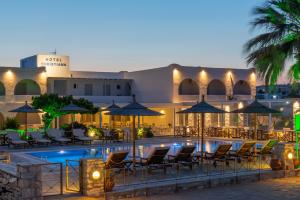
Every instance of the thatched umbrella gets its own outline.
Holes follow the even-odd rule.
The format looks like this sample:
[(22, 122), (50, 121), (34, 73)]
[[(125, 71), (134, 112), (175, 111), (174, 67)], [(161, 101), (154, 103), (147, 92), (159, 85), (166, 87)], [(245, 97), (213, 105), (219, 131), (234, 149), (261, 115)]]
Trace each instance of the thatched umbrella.
[(133, 117), (132, 130), (133, 136), (132, 134), (133, 146), (133, 167), (135, 167), (135, 158), (136, 160), (135, 152), (136, 146), (135, 142), (136, 138), (136, 130), (135, 125), (136, 117), (143, 116), (158, 116), (162, 115), (161, 113), (151, 110), (144, 106), (136, 102), (135, 95), (133, 95), (133, 102), (119, 109), (117, 109), (113, 110), (106, 114), (110, 115), (115, 116), (113, 115), (126, 116), (131, 116)]
[(277, 114), (281, 113), (281, 112), (270, 108), (260, 103), (255, 99), (252, 103), (247, 106), (243, 108), (232, 111), (231, 113), (242, 113), (251, 114), (255, 114), (255, 122), (254, 139), (256, 138), (257, 130), (257, 119), (258, 115), (271, 114)]
[(65, 106), (61, 109), (60, 110), (61, 112), (65, 112), (69, 114), (71, 114), (71, 127), (73, 131), (73, 124), (75, 120), (75, 114), (78, 113), (82, 113), (90, 111), (86, 109), (78, 106), (72, 103), (69, 104)]
[(203, 159), (204, 147), (204, 121), (205, 113), (225, 113), (225, 111), (221, 109), (215, 107), (211, 105), (204, 101), (204, 95), (202, 96), (202, 100), (201, 102), (196, 104), (190, 108), (178, 112), (176, 113), (183, 114), (192, 113), (196, 113), (198, 114), (198, 147), (200, 144), (200, 129), (199, 124), (200, 126), (199, 120), (200, 116), (199, 115), (201, 115), (201, 159)]
[(25, 113), (25, 135), (27, 132), (27, 125), (28, 127), (27, 114), (30, 113), (41, 113), (43, 112), (30, 106), (27, 102), (28, 101), (25, 101), (25, 105), (22, 106), (18, 108), (14, 109), (8, 112), (24, 113)]
[[(106, 111), (110, 112), (117, 109), (121, 109), (120, 108), (118, 105), (117, 106), (113, 100), (112, 104), (104, 109), (100, 110), (100, 112)], [(102, 121), (100, 121), (100, 128), (102, 128)], [(113, 129), (114, 127), (114, 119), (112, 119), (113, 123)], [(101, 113), (100, 114), (101, 116)]]

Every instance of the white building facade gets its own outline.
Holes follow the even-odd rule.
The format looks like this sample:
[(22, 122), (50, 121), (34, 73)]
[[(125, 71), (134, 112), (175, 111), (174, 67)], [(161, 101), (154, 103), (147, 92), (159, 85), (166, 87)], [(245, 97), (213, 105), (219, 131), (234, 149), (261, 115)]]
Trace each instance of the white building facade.
[[(26, 101), (31, 101), (32, 96), (48, 93), (55, 93), (61, 95), (72, 95), (76, 98), (84, 98), (93, 102), (95, 106), (104, 107), (110, 105), (113, 101), (121, 106), (125, 105), (132, 101), (132, 95), (135, 94), (137, 101), (165, 115), (158, 117), (144, 117), (139, 120), (140, 126), (149, 126), (153, 127), (158, 135), (173, 134), (176, 126), (195, 126), (196, 120), (194, 115), (177, 115), (176, 112), (192, 105), (201, 100), (202, 96), (210, 103), (225, 110), (230, 111), (244, 106), (250, 102), (255, 98), (256, 90), (256, 78), (255, 71), (251, 69), (210, 68), (202, 67), (192, 67), (175, 64), (163, 67), (131, 72), (103, 72), (71, 71), (69, 64), (69, 56), (40, 54), (20, 60), (21, 67), (0, 67), (0, 124), (3, 125), (4, 117), (11, 117), (17, 115), (13, 113), (7, 111), (22, 105)], [(223, 115), (219, 114), (211, 115), (207, 114), (206, 121), (207, 126), (233, 126), (239, 123), (247, 123), (245, 118), (237, 122), (228, 114)], [(77, 116), (77, 120), (83, 123), (99, 126), (99, 113), (92, 115)], [(29, 124), (34, 127), (42, 125), (41, 120), (41, 115), (32, 115), (29, 119)], [(127, 126), (131, 123), (129, 118), (120, 117), (116, 119), (116, 126)], [(103, 126), (109, 126), (109, 118), (103, 114)], [(69, 122), (69, 117), (62, 117), (59, 121), (59, 125)], [(17, 117), (22, 123), (22, 117), (20, 113)]]

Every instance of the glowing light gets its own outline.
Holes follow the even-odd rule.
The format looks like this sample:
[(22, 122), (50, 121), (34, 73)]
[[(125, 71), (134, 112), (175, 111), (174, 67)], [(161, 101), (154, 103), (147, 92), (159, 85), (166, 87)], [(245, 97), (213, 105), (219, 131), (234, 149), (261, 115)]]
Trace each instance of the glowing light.
[(288, 101), (286, 101), (286, 104), (290, 104), (290, 102)]
[(93, 131), (89, 131), (88, 134), (89, 137), (94, 137), (96, 133), (94, 132), (96, 131), (91, 130)]
[(96, 170), (96, 172), (95, 170), (92, 174), (92, 178), (95, 180), (101, 179), (100, 178), (100, 172)]
[(244, 107), (242, 102), (239, 102), (238, 107), (238, 109), (240, 109)]
[(256, 75), (253, 71), (250, 76), (251, 81), (252, 80), (256, 80)]
[(173, 76), (175, 76), (175, 77), (179, 75), (179, 70), (175, 68), (174, 70), (173, 68)]
[(160, 144), (160, 147), (165, 147), (165, 145), (164, 144)]
[(285, 109), (282, 107), (281, 106), (280, 111), (283, 111)]
[(5, 75), (5, 79), (11, 79), (13, 76), (13, 72), (10, 70), (8, 70)]
[(164, 115), (165, 114), (166, 114), (165, 110), (160, 110), (160, 113)]
[(59, 152), (60, 154), (64, 154), (66, 152), (64, 150), (60, 150)]
[(288, 153), (287, 158), (288, 156), (288, 159), (292, 160), (293, 158), (293, 153), (289, 152), (291, 153)]

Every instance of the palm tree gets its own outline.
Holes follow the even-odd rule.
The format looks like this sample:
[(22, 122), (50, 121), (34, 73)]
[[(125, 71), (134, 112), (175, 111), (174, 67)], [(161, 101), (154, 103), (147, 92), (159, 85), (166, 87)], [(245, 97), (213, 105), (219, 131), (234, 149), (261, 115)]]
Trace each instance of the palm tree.
[(300, 0), (268, 0), (265, 4), (254, 8), (254, 13), (255, 18), (251, 23), (253, 29), (261, 28), (264, 32), (251, 39), (245, 44), (244, 49), (245, 53), (247, 53), (247, 63), (251, 64), (255, 67), (257, 72), (265, 81), (266, 85), (272, 85), (276, 84), (278, 78), (288, 64), (288, 68), (290, 81), (294, 83), (300, 79)]

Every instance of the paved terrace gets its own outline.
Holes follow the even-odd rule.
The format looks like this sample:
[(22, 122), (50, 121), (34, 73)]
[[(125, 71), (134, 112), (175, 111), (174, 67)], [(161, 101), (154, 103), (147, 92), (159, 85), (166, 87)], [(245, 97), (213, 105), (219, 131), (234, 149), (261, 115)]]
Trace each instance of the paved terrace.
[[(231, 200), (229, 199), (238, 200), (261, 200), (272, 200), (276, 199), (289, 200), (296, 200), (300, 199), (300, 176), (296, 177), (293, 177), (277, 179), (271, 179), (263, 181), (258, 182), (224, 186), (201, 190), (194, 190), (182, 192), (174, 193), (167, 195), (161, 195), (146, 197), (142, 197), (130, 198), (127, 200), (180, 200), (184, 199), (193, 200)], [(48, 197), (44, 199), (47, 200), (95, 200), (100, 198), (84, 197)]]

